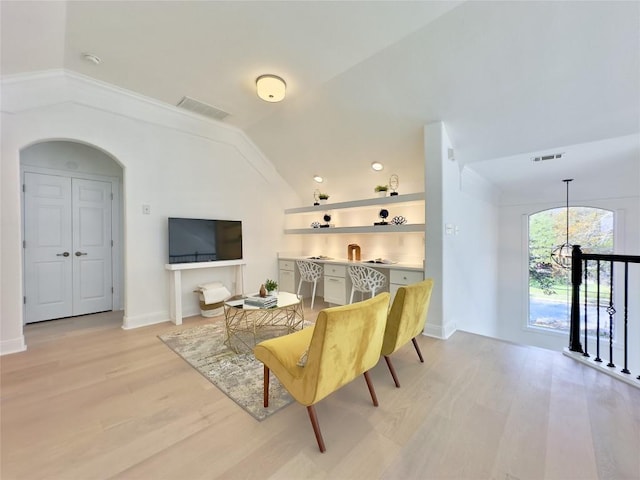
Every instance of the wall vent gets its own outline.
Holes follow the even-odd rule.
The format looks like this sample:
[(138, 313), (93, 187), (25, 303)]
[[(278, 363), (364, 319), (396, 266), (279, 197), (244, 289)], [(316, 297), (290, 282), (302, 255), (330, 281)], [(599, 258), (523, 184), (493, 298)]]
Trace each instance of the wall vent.
[(555, 153), (557, 154), (552, 154), (540, 156), (532, 158), (532, 161), (535, 162), (550, 161), (548, 160), (560, 159), (563, 157), (564, 153)]
[(211, 118), (218, 120), (222, 120), (231, 114), (229, 113), (199, 101), (185, 95), (176, 106), (192, 112)]

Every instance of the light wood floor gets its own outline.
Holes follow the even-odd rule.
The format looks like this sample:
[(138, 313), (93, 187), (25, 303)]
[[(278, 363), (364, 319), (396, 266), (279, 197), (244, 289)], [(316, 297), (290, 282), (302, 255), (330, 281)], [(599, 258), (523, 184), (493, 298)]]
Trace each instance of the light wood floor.
[(461, 332), (444, 341), (423, 337), (419, 339), (426, 363), (420, 364), (410, 344), (393, 357), (402, 388), (396, 389), (383, 361), (371, 373), (381, 406), (373, 408), (364, 380), (354, 382), (317, 404), (317, 411), (328, 452), (319, 454), (305, 408), (294, 403), (262, 422), (257, 422), (156, 338), (159, 334), (211, 321), (200, 317), (187, 318), (181, 328), (168, 323), (129, 331), (121, 330), (121, 316), (106, 314), (27, 326), (26, 333), (28, 351), (1, 357), (1, 479), (213, 479), (217, 478), (418, 479), (440, 478), (461, 479), (640, 479), (640, 391), (572, 361), (560, 353), (522, 346)]

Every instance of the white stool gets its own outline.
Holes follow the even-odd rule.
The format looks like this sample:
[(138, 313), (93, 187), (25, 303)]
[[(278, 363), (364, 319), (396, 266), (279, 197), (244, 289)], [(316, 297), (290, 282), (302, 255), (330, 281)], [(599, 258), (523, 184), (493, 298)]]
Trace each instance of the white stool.
[(349, 304), (353, 302), (354, 291), (357, 291), (365, 293), (371, 293), (371, 299), (375, 296), (376, 292), (382, 289), (385, 285), (387, 281), (386, 276), (378, 271), (368, 267), (359, 265), (350, 265), (348, 268), (348, 272), (352, 282), (352, 287)]
[(300, 296), (300, 293), (302, 282), (313, 282), (313, 290), (311, 300), (311, 309), (313, 309), (316, 289), (318, 279), (322, 277), (323, 271), (322, 265), (306, 260), (296, 260), (297, 265), (300, 273), (300, 281), (298, 286), (297, 295)]

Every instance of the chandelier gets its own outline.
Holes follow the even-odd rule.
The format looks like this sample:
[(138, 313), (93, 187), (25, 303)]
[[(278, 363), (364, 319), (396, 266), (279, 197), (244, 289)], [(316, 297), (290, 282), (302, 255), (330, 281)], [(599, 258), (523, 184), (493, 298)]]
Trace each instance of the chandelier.
[(557, 264), (561, 267), (567, 269), (571, 268), (572, 258), (572, 246), (569, 242), (569, 183), (574, 179), (564, 179), (563, 181), (566, 185), (566, 240), (564, 244), (554, 247), (551, 253), (551, 257), (554, 261)]

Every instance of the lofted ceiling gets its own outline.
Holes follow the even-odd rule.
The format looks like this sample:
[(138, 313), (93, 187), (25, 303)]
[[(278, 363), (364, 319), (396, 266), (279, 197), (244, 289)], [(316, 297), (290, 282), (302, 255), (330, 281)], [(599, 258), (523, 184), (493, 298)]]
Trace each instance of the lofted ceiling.
[[(477, 171), (506, 192), (523, 185), (557, 181), (598, 165), (599, 176), (637, 171), (640, 158), (640, 2), (591, 1), (587, 2), (325, 1), (121, 1), (1, 1), (1, 74), (6, 75), (63, 68), (175, 105), (186, 95), (229, 113), (223, 122), (243, 129), (305, 201), (318, 186), (311, 177), (318, 173), (327, 179), (322, 188), (337, 201), (372, 196), (373, 185), (386, 182), (391, 172), (399, 175), (401, 193), (424, 190), (423, 125), (443, 120), (454, 147), (456, 161)], [(255, 95), (255, 78), (264, 73), (278, 74), (287, 81), (287, 97), (281, 103), (265, 103)], [(558, 150), (574, 153), (572, 160), (544, 172), (522, 166), (534, 156)], [(83, 51), (97, 55), (103, 61), (98, 66), (83, 59)], [(385, 170), (375, 173), (368, 167), (374, 160), (384, 163)], [(624, 165), (620, 171), (602, 165)]]

